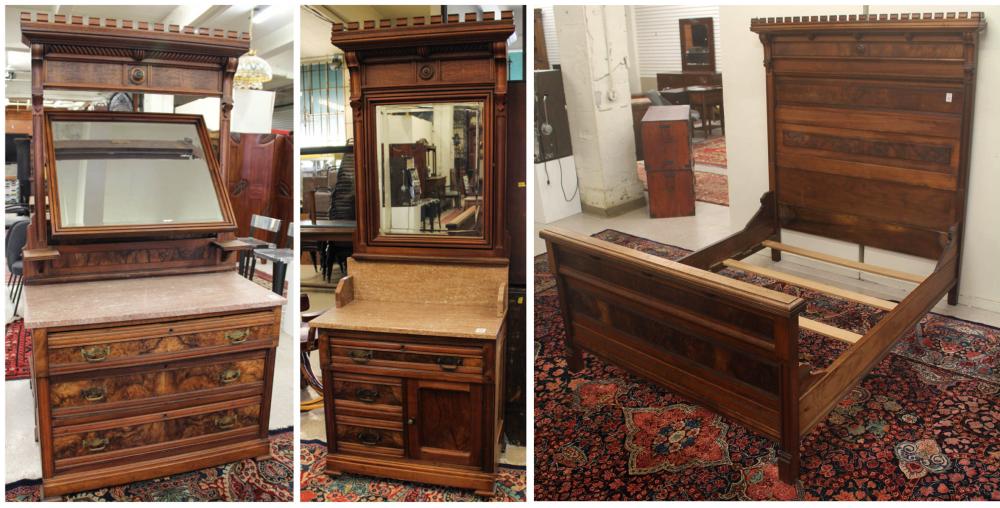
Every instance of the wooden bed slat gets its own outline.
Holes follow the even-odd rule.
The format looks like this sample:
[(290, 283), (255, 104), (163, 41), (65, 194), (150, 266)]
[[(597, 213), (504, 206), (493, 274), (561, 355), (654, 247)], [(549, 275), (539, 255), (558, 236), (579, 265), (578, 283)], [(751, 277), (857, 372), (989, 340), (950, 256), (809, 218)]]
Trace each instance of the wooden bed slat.
[(722, 263), (728, 267), (754, 273), (780, 281), (836, 296), (852, 301), (872, 306), (883, 310), (890, 311), (896, 307), (895, 303), (811, 280), (764, 267), (732, 259), (728, 259)]
[(851, 268), (888, 277), (916, 283), (920, 283), (924, 281), (926, 277), (895, 270), (888, 268), (859, 262), (811, 250), (784, 244), (779, 242), (766, 240), (761, 243), (766, 247), (793, 254), (837, 265)]
[(862, 335), (806, 318), (799, 316), (799, 327), (831, 338), (852, 344), (861, 339)]

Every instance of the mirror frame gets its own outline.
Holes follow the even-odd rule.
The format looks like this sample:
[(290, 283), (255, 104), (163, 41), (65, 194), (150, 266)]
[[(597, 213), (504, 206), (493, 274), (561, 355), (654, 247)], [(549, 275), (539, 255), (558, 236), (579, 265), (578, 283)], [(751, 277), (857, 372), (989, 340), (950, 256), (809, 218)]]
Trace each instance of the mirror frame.
[[(46, 149), (44, 161), (52, 238), (100, 237), (109, 238), (128, 236), (154, 236), (167, 233), (210, 233), (231, 232), (237, 229), (233, 210), (222, 180), (220, 167), (202, 116), (162, 113), (126, 113), (98, 111), (44, 111), (44, 138)], [(55, 153), (52, 130), (52, 121), (91, 121), (147, 123), (177, 123), (193, 125), (198, 133), (223, 220), (214, 222), (200, 222), (161, 224), (64, 227), (61, 223)]]
[[(383, 94), (369, 93), (365, 100), (364, 139), (372, 140), (372, 146), (356, 147), (365, 159), (361, 167), (365, 174), (363, 178), (355, 180), (360, 184), (357, 188), (358, 211), (365, 214), (368, 246), (376, 247), (452, 247), (490, 249), (495, 246), (494, 227), (499, 215), (497, 186), (503, 184), (497, 181), (494, 112), (494, 96), (492, 92), (457, 91), (427, 91), (416, 94)], [(480, 101), (483, 105), (483, 122), (484, 126), (483, 143), (483, 235), (478, 237), (425, 234), (382, 234), (380, 221), (381, 191), (378, 187), (378, 144), (376, 124), (376, 110), (378, 106), (400, 104), (449, 103), (464, 103)]]
[[(714, 41), (714, 19), (711, 17), (703, 17), (701, 18), (686, 18), (678, 20), (679, 28), (680, 45), (682, 68), (684, 72), (716, 73), (716, 59)], [(684, 35), (685, 26), (695, 25), (696, 24), (707, 25), (709, 33), (708, 36), (709, 60), (708, 65), (692, 65), (688, 63), (687, 54), (687, 48)]]

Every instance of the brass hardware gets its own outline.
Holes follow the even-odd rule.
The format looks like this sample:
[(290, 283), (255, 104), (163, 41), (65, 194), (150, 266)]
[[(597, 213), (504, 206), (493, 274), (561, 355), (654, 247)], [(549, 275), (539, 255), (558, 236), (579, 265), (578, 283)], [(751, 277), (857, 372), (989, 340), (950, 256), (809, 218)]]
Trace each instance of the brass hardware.
[(140, 67), (132, 67), (129, 72), (129, 79), (132, 84), (140, 84), (144, 82), (146, 78), (146, 74), (144, 69)]
[(351, 350), (348, 354), (352, 361), (356, 363), (362, 364), (366, 364), (372, 359), (373, 355), (373, 350)]
[(441, 369), (448, 371), (453, 371), (457, 370), (459, 366), (461, 366), (463, 362), (462, 358), (454, 356), (439, 356), (436, 358), (436, 362)]
[(408, 425), (412, 425), (415, 424), (415, 420), (412, 418), (408, 418), (406, 421), (406, 422)]
[(356, 392), (356, 396), (359, 401), (367, 403), (374, 403), (378, 399), (379, 391), (360, 388)]
[(86, 401), (93, 402), (104, 400), (106, 396), (106, 390), (102, 387), (91, 387), (81, 391), (81, 394)]
[(109, 443), (109, 438), (94, 438), (92, 439), (85, 439), (81, 442), (84, 448), (87, 452), (97, 452), (101, 451), (105, 449)]
[(81, 348), (81, 353), (85, 361), (89, 363), (96, 363), (106, 360), (110, 352), (110, 345), (98, 346), (94, 346), (85, 346)]
[(227, 369), (220, 374), (219, 379), (220, 383), (224, 385), (237, 381), (241, 376), (241, 369)]
[(381, 435), (379, 432), (370, 430), (365, 430), (358, 433), (356, 437), (360, 443), (369, 446), (374, 446), (378, 444), (381, 440)]
[(237, 423), (237, 419), (235, 415), (228, 415), (223, 417), (215, 417), (214, 423), (217, 428), (221, 430), (227, 430), (231, 429), (235, 427)]
[(232, 344), (239, 344), (245, 342), (249, 337), (249, 333), (250, 331), (249, 328), (243, 330), (229, 331), (225, 333), (225, 338)]

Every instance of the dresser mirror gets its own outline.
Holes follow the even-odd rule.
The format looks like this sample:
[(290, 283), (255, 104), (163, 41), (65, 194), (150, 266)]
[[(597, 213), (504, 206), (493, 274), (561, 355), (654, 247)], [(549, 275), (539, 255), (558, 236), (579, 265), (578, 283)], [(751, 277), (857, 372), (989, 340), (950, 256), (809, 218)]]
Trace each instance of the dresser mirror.
[(679, 19), (682, 66), (683, 71), (715, 72), (714, 37), (713, 18), (708, 17), (704, 18)]
[(480, 101), (465, 102), (436, 102), (377, 105), (375, 111), (379, 216), (379, 235), (425, 235), (483, 237), (484, 147), (484, 103)]
[(175, 230), (214, 228), (221, 230), (233, 223), (223, 210), (215, 155), (205, 149), (208, 144), (200, 117), (183, 115), (81, 114), (68, 113), (51, 113), (46, 116), (52, 164), (49, 168), (49, 180), (51, 185), (53, 234), (94, 233), (100, 234), (112, 228)]

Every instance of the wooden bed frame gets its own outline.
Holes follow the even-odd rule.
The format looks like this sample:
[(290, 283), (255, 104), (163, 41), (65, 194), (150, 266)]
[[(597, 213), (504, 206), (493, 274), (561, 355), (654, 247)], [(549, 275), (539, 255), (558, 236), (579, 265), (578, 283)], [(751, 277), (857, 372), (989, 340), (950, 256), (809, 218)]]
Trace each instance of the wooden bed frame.
[[(675, 262), (596, 239), (556, 229), (543, 230), (551, 270), (558, 284), (570, 370), (581, 370), (584, 350), (692, 399), (778, 442), (779, 477), (790, 484), (798, 479), (800, 438), (810, 432), (947, 293), (949, 304), (957, 303), (978, 36), (985, 26), (981, 13), (837, 16), (754, 19), (750, 26), (763, 42), (767, 85), (770, 191), (763, 195), (760, 208), (741, 231)], [(777, 262), (783, 252), (917, 284), (898, 304), (740, 261), (766, 247)], [(741, 270), (888, 311), (878, 323), (862, 335), (801, 317), (805, 300), (716, 274), (725, 267)], [(782, 228), (937, 260), (935, 270), (925, 277), (781, 244)], [(851, 344), (827, 368), (815, 369), (799, 361), (798, 342), (800, 328)]]

